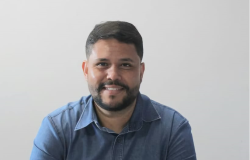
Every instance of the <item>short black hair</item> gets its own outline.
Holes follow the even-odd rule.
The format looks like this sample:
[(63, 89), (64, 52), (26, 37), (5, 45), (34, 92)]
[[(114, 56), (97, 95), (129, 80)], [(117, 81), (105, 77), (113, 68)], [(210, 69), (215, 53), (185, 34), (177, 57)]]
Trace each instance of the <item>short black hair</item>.
[(109, 39), (113, 38), (121, 42), (129, 44), (134, 44), (135, 47), (138, 55), (142, 61), (143, 55), (143, 43), (142, 38), (140, 34), (134, 25), (130, 23), (122, 21), (106, 21), (108, 22), (101, 23), (96, 25), (89, 35), (87, 39), (85, 48), (86, 50), (86, 54), (87, 58), (89, 57), (92, 51), (92, 46), (100, 39)]

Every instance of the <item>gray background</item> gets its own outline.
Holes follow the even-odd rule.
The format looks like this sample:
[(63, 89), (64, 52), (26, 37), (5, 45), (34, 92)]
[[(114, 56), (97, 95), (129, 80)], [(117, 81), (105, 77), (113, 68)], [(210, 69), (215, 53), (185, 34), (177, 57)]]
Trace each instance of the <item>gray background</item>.
[(89, 94), (81, 69), (81, 63), (85, 58), (84, 46), (88, 34), (98, 22), (109, 20), (121, 20), (131, 22), (137, 27), (144, 39), (144, 61), (146, 65), (145, 73), (140, 92), (155, 100), (176, 109), (190, 121), (198, 159), (203, 160), (248, 160), (249, 143), (248, 106), (248, 60), (249, 17), (248, 12), (249, 5), (247, 0), (207, 0), (203, 1), (197, 0), (142, 0), (80, 0), (76, 1), (62, 0), (43, 0), (38, 1), (30, 0), (0, 0), (0, 108), (0, 154), (1, 159), (17, 159), (24, 160), (29, 158), (34, 138), (44, 117), (53, 110), (72, 101), (78, 100), (81, 96)]

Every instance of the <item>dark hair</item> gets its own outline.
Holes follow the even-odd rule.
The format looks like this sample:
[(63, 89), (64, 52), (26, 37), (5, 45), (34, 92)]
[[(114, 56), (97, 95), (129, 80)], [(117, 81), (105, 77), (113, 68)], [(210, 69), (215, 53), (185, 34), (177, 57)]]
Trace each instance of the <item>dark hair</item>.
[(109, 39), (113, 38), (121, 42), (129, 44), (134, 44), (135, 47), (138, 55), (142, 61), (143, 55), (143, 43), (142, 38), (140, 34), (134, 25), (130, 23), (121, 21), (108, 21), (103, 23), (97, 24), (89, 35), (86, 42), (86, 54), (87, 58), (89, 57), (92, 51), (92, 46), (100, 39)]

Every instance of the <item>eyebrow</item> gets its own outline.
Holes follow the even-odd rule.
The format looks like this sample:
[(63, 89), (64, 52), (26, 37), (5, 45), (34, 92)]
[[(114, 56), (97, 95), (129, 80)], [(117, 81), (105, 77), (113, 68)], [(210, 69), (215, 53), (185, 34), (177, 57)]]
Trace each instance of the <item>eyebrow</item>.
[[(134, 62), (132, 59), (128, 58), (123, 58), (118, 61), (133, 62)], [(109, 61), (108, 59), (104, 58), (97, 58), (96, 61), (106, 61), (104, 62)]]
[(110, 61), (108, 59), (104, 58), (97, 58), (96, 61)]
[(132, 59), (128, 58), (124, 58), (120, 59), (120, 61), (121, 61), (134, 62)]

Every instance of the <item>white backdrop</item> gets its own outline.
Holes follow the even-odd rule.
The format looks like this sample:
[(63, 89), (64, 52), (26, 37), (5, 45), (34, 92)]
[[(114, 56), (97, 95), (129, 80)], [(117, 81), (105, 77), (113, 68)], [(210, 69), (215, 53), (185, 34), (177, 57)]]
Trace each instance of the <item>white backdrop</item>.
[(66, 0), (0, 0), (0, 7), (0, 138), (0, 159), (21, 160), (29, 159), (34, 139), (44, 117), (53, 110), (72, 101), (78, 100), (81, 96), (89, 94), (81, 69), (81, 63), (85, 58), (84, 46), (87, 36), (96, 24), (102, 21), (113, 20), (119, 20), (131, 22), (137, 27), (144, 40), (144, 61), (146, 65), (145, 75), (141, 87), (141, 93), (146, 94), (152, 99), (176, 109), (190, 121), (198, 159), (203, 160), (248, 160), (248, 151), (249, 133), (248, 116), (249, 112), (248, 105), (248, 40), (249, 36), (248, 11), (249, 5), (247, 0), (161, 0), (77, 0), (72, 1)]

